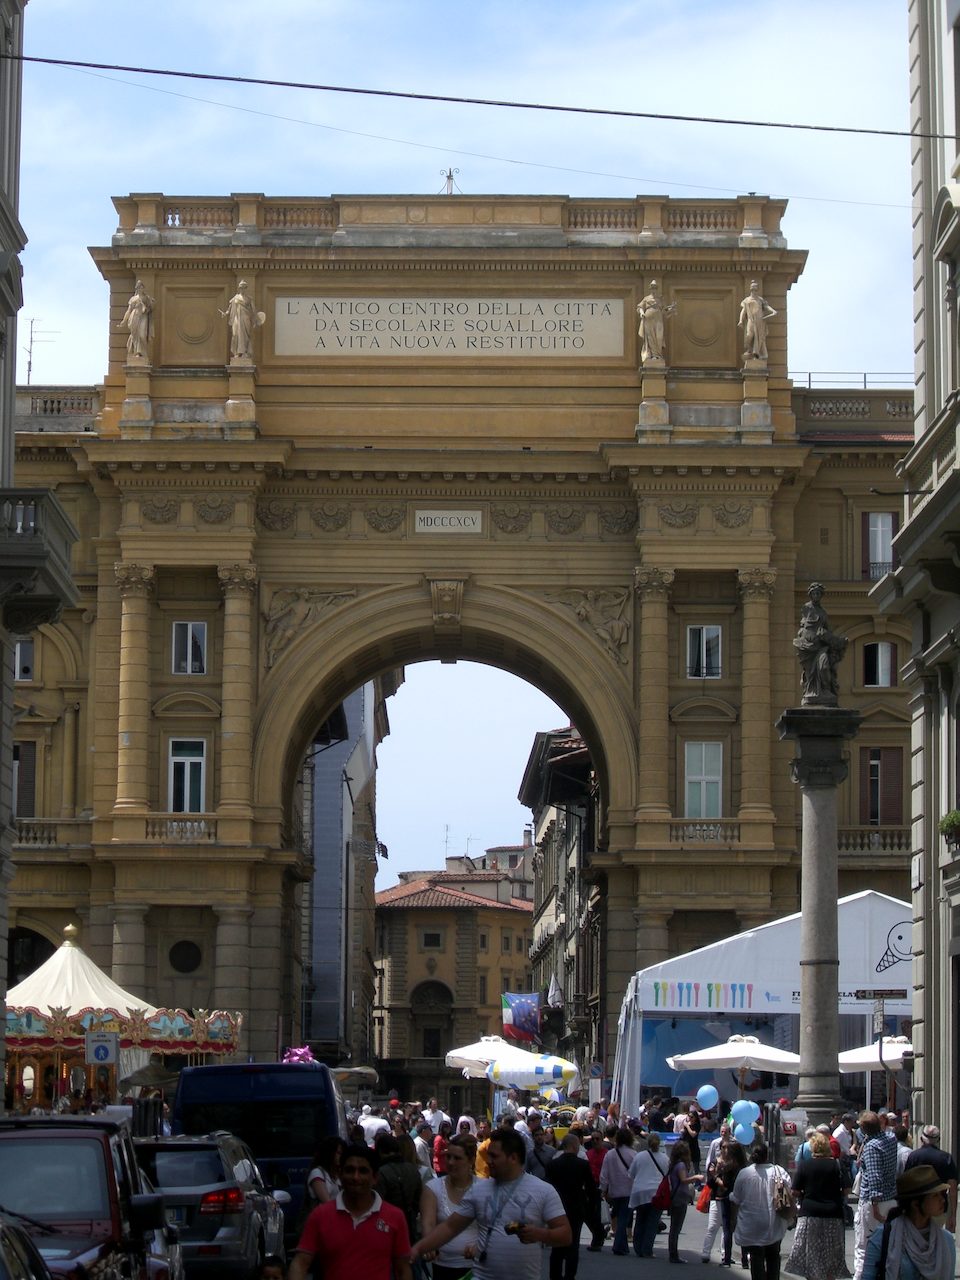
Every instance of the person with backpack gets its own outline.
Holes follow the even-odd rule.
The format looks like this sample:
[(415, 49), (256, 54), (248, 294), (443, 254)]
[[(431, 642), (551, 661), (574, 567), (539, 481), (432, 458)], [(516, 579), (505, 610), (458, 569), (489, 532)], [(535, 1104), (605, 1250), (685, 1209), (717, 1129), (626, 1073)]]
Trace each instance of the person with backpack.
[(375, 1149), (379, 1162), (379, 1170), (376, 1185), (377, 1191), (384, 1201), (395, 1206), (402, 1212), (407, 1225), (410, 1241), (418, 1239), (418, 1225), (421, 1195), (424, 1183), (416, 1166), (403, 1159), (397, 1138), (388, 1132), (377, 1136)]
[(631, 1171), (631, 1186), (628, 1204), (634, 1215), (633, 1246), (636, 1257), (653, 1257), (653, 1249), (659, 1227), (663, 1205), (657, 1202), (657, 1194), (669, 1171), (668, 1160), (660, 1154), (660, 1133), (652, 1130), (647, 1136), (647, 1147), (636, 1154)]

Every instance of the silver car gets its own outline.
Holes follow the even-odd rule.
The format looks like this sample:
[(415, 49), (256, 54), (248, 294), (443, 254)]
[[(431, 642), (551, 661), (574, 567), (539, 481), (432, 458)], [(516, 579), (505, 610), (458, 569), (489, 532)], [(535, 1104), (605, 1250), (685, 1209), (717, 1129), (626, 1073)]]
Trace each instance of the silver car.
[(135, 1140), (139, 1165), (162, 1194), (169, 1222), (178, 1228), (186, 1278), (227, 1274), (257, 1279), (264, 1257), (271, 1255), (284, 1256), (284, 1221), (281, 1205), (290, 1199), (285, 1191), (272, 1192), (264, 1182), (248, 1147), (232, 1134), (220, 1132), (199, 1136), (145, 1138)]

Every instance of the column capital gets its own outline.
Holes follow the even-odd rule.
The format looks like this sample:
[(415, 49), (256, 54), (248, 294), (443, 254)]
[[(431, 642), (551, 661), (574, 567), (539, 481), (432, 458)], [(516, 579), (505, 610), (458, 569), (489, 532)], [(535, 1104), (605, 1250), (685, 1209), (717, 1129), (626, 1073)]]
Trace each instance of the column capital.
[(155, 567), (151, 565), (145, 565), (133, 562), (117, 561), (114, 566), (115, 576), (122, 597), (134, 596), (147, 597), (152, 590), (155, 580)]
[(235, 924), (242, 923), (253, 916), (253, 908), (244, 906), (224, 905), (213, 904), (212, 909), (219, 923), (228, 924)]
[(255, 590), (258, 580), (258, 570), (256, 564), (248, 562), (221, 565), (216, 566), (221, 589), (224, 595), (233, 594), (250, 594)]
[(771, 601), (777, 577), (777, 570), (763, 566), (738, 569), (738, 584), (742, 600)]
[(668, 599), (670, 590), (675, 578), (675, 571), (671, 569), (654, 567), (635, 567), (634, 572), (634, 590), (641, 599)]

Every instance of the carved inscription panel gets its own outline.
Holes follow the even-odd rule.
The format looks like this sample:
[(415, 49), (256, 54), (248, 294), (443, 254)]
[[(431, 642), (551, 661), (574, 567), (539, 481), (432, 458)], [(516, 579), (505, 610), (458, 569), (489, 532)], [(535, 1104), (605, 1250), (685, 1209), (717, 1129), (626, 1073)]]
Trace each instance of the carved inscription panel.
[(336, 297), (284, 296), (275, 300), (275, 350), (277, 355), (329, 358), (439, 357), (444, 358), (622, 358), (624, 353), (624, 306), (620, 298), (526, 297), (438, 297), (422, 296)]

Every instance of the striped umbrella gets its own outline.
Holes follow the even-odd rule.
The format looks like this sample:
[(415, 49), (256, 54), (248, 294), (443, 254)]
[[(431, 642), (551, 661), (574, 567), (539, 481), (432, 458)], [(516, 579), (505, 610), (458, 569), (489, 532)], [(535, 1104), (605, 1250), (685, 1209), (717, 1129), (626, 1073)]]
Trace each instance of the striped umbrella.
[(486, 1068), (487, 1078), (502, 1087), (521, 1089), (536, 1089), (551, 1085), (558, 1087), (579, 1087), (579, 1072), (575, 1063), (550, 1054), (534, 1054), (512, 1046), (496, 1057)]

